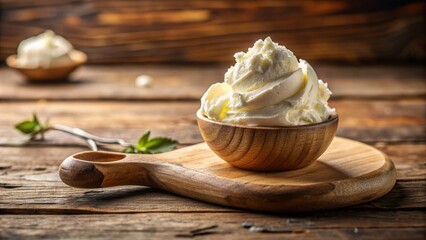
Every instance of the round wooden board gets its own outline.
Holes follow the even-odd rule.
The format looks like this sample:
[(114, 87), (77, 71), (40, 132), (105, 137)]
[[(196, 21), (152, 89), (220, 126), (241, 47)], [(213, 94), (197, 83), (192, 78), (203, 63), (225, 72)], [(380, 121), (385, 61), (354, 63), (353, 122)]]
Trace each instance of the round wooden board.
[(181, 167), (191, 170), (183, 174), (191, 173), (192, 184), (184, 182), (180, 183), (192, 187), (181, 192), (182, 187), (170, 188), (166, 186), (166, 190), (187, 196), (224, 205), (263, 211), (308, 211), (338, 208), (362, 203), (376, 199), (384, 195), (390, 191), (396, 182), (396, 171), (394, 165), (385, 154), (375, 148), (359, 142), (339, 137), (335, 137), (332, 143), (325, 153), (316, 161), (307, 167), (297, 170), (273, 172), (257, 172), (240, 169), (233, 167), (216, 156), (204, 143), (174, 151), (173, 155), (165, 154), (165, 161), (178, 163)]
[(390, 191), (396, 182), (396, 171), (392, 162), (380, 151), (363, 143), (339, 137), (335, 137), (329, 148), (317, 161), (305, 168), (290, 171), (260, 172), (244, 170), (233, 167), (214, 154), (208, 147), (206, 143), (202, 143), (166, 153), (153, 155), (122, 154), (103, 152), (88, 152), (76, 154), (66, 159), (61, 166), (60, 171), (61, 180), (72, 186), (88, 188), (97, 187), (105, 187), (121, 185), (142, 185), (154, 187), (185, 196), (209, 202), (234, 207), (262, 211), (285, 211), (289, 212), (323, 210), (348, 206), (362, 203), (376, 199), (384, 195)]

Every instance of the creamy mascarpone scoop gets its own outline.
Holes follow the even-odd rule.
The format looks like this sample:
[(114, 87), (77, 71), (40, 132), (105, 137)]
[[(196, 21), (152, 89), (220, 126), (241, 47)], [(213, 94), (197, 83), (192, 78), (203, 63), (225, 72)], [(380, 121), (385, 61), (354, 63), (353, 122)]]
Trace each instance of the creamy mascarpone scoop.
[(304, 60), (298, 61), (294, 54), (286, 48), (275, 43), (269, 37), (264, 40), (258, 40), (246, 53), (240, 52), (235, 54), (236, 64), (230, 67), (226, 73), (224, 82), (213, 84), (202, 97), (200, 112), (210, 119), (221, 122), (244, 125), (271, 126), (282, 126), (303, 125), (322, 122), (328, 119), (331, 114), (335, 114), (335, 110), (330, 108), (327, 102), (330, 96), (331, 92), (323, 81), (319, 80), (313, 68)]
[(36, 68), (41, 67), (45, 68), (68, 65), (74, 63), (70, 55), (71, 51), (73, 50), (73, 46), (64, 38), (55, 34), (52, 30), (48, 30), (38, 35), (22, 41), (19, 46), (17, 52), (17, 64), (19, 67), (30, 68)]

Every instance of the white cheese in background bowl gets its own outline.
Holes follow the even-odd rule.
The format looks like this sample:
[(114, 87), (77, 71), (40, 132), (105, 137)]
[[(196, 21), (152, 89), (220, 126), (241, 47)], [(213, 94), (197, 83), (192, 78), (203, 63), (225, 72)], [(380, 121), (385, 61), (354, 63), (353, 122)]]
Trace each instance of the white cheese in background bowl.
[(70, 73), (74, 71), (78, 67), (87, 61), (87, 55), (83, 52), (74, 49), (71, 43), (63, 37), (56, 34), (52, 30), (47, 30), (40, 34), (24, 40), (19, 44), (17, 51), (17, 55), (11, 55), (5, 60), (8, 66), (15, 69), (20, 72), (30, 81), (38, 81), (36, 82), (64, 80), (68, 79)]

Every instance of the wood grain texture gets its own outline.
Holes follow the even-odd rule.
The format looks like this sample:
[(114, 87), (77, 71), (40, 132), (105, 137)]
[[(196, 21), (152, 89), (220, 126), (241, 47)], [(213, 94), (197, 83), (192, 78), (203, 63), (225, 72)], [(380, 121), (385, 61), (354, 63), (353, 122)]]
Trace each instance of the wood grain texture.
[[(223, 81), (224, 74), (229, 65), (198, 65), (194, 66), (190, 65), (135, 65), (113, 66), (84, 66), (80, 68), (72, 75), (71, 83), (43, 85), (25, 84), (23, 77), (13, 70), (5, 67), (0, 67), (0, 81), (2, 85), (0, 89), (0, 100), (37, 100), (41, 99), (50, 100), (150, 100), (191, 100), (198, 101), (211, 84)], [(382, 65), (360, 66), (350, 66), (315, 64), (315, 70), (320, 78), (327, 82), (333, 93), (332, 99), (388, 99), (426, 97), (426, 72), (423, 66), (386, 66)], [(151, 76), (153, 81), (148, 88), (137, 88), (134, 80), (141, 74)]]
[[(345, 211), (338, 211), (332, 215), (328, 212), (304, 215), (269, 215), (245, 213), (197, 213), (129, 214), (77, 215), (3, 215), (0, 219), (0, 238), (5, 239), (18, 239), (22, 238), (41, 239), (55, 238), (59, 236), (64, 239), (82, 239), (91, 238), (114, 239), (138, 239), (142, 238), (155, 239), (167, 239), (174, 238), (179, 234), (188, 234), (192, 231), (210, 226), (217, 225), (216, 229), (211, 229), (208, 234), (195, 237), (205, 239), (251, 239), (255, 240), (262, 239), (360, 239), (403, 239), (408, 236), (412, 239), (423, 239), (425, 225), (423, 220), (424, 214), (419, 211), (401, 211), (397, 212), (381, 211), (367, 212)], [(259, 225), (264, 225), (277, 230), (288, 231), (281, 233), (266, 234), (251, 232), (241, 226), (242, 222), (250, 220)], [(398, 219), (398, 225), (393, 219)]]
[[(87, 150), (87, 146), (75, 147), (71, 145), (64, 145), (56, 146), (51, 143), (42, 145), (30, 144), (23, 147), (0, 147), (0, 176), (17, 179), (32, 175), (47, 174), (57, 172), (58, 167), (65, 158), (75, 153)], [(426, 146), (422, 143), (386, 143), (380, 142), (373, 145), (375, 147), (384, 152), (394, 163), (397, 170), (398, 180), (406, 180), (426, 179), (426, 174), (425, 160), (426, 158)], [(25, 181), (24, 185), (30, 184)], [(117, 152), (122, 149), (116, 149)]]
[(75, 154), (64, 160), (59, 169), (59, 174), (63, 182), (73, 187), (88, 188), (107, 187), (125, 185), (139, 185), (155, 187), (181, 195), (226, 206), (262, 211), (275, 211), (296, 212), (329, 209), (359, 204), (379, 198), (390, 191), (396, 182), (396, 173), (393, 163), (381, 152), (364, 144), (350, 140), (336, 137), (325, 153), (316, 161), (307, 167), (296, 170), (267, 173), (248, 171), (235, 168), (226, 163), (213, 153), (205, 143), (184, 148), (167, 153), (152, 155), (131, 155), (103, 152), (84, 152)]
[(421, 142), (413, 144), (408, 143), (398, 144), (388, 144), (381, 142), (374, 145), (375, 147), (387, 154), (390, 158), (396, 165), (397, 169), (398, 179), (426, 179), (426, 144)]
[(9, 55), (14, 54), (20, 41), (47, 28), (51, 28), (68, 39), (79, 49), (88, 53), (90, 62), (94, 63), (177, 62), (233, 62), (232, 55), (237, 51), (246, 50), (255, 40), (269, 36), (293, 50), (297, 56), (307, 60), (350, 61), (392, 61), (425, 60), (424, 41), (424, 2), (415, 0), (386, 3), (371, 1), (356, 2), (347, 0), (343, 1), (270, 1), (246, 0), (229, 2), (225, 0), (216, 1), (196, 0), (182, 2), (170, 1), (68, 1), (55, 2), (50, 0), (24, 1), (2, 0), (0, 31), (0, 59), (4, 60)]
[(230, 164), (234, 166), (242, 169), (264, 171), (291, 170), (305, 167), (311, 164), (322, 154), (323, 154), (334, 138), (338, 124), (338, 116), (334, 115), (324, 122), (307, 126), (269, 127), (255, 127), (239, 126), (221, 123), (213, 121), (207, 118), (199, 111), (197, 113), (197, 120), (200, 132), (204, 140), (211, 150), (218, 156)]
[[(32, 112), (37, 112), (41, 118), (49, 118), (52, 123), (59, 123), (84, 129), (96, 135), (108, 137), (119, 137), (134, 142), (147, 130), (152, 130), (155, 136), (161, 135), (175, 138), (183, 144), (194, 144), (202, 141), (196, 122), (195, 114), (199, 106), (199, 102), (135, 102), (131, 101), (121, 102), (107, 101), (101, 102), (75, 101), (71, 102), (45, 101), (37, 102), (0, 102), (0, 112), (2, 116), (0, 123), (0, 145), (15, 146), (20, 146), (29, 140), (11, 127), (18, 122), (31, 116)], [(385, 141), (389, 142), (412, 141), (421, 141), (425, 140), (426, 122), (424, 117), (426, 113), (426, 101), (422, 99), (410, 99), (397, 101), (379, 100), (338, 100), (330, 102), (330, 106), (335, 107), (340, 117), (337, 135), (362, 141), (369, 142)], [(47, 134), (47, 144), (64, 145), (86, 144), (82, 141), (59, 132), (52, 132)], [(36, 142), (32, 144), (45, 144)]]
[[(100, 189), (82, 189), (67, 187), (60, 179), (56, 172), (45, 174), (34, 171), (19, 177), (10, 177), (4, 176), (0, 178), (0, 214), (90, 214), (143, 213), (164, 213), (168, 212), (181, 213), (190, 212), (194, 213), (235, 212), (244, 212), (244, 211), (195, 200), (148, 187), (132, 186), (104, 188)], [(398, 181), (392, 191), (381, 198), (364, 204), (346, 208), (363, 213), (373, 212), (382, 210), (391, 212), (416, 210), (423, 212), (426, 208), (426, 194), (424, 190), (426, 186), (425, 180), (406, 180)], [(330, 210), (330, 217), (336, 213)], [(315, 217), (315, 212), (310, 214)]]

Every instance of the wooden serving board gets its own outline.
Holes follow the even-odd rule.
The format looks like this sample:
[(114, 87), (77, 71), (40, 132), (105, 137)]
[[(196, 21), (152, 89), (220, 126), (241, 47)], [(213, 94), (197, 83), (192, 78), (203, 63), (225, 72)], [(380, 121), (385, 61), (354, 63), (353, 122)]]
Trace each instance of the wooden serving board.
[(122, 185), (145, 185), (161, 189), (181, 195), (209, 202), (232, 207), (262, 211), (285, 211), (290, 212), (319, 210), (337, 208), (358, 204), (377, 199), (390, 191), (396, 182), (396, 171), (392, 162), (380, 151), (363, 143), (339, 137), (335, 137), (329, 148), (317, 161), (305, 168), (291, 171), (267, 172), (259, 172), (244, 170), (233, 167), (219, 158), (203, 143), (184, 148), (167, 153), (154, 155), (130, 155), (101, 152), (86, 152), (74, 155), (65, 160), (60, 169), (60, 175), (63, 181), (69, 185), (77, 187), (104, 187)]

